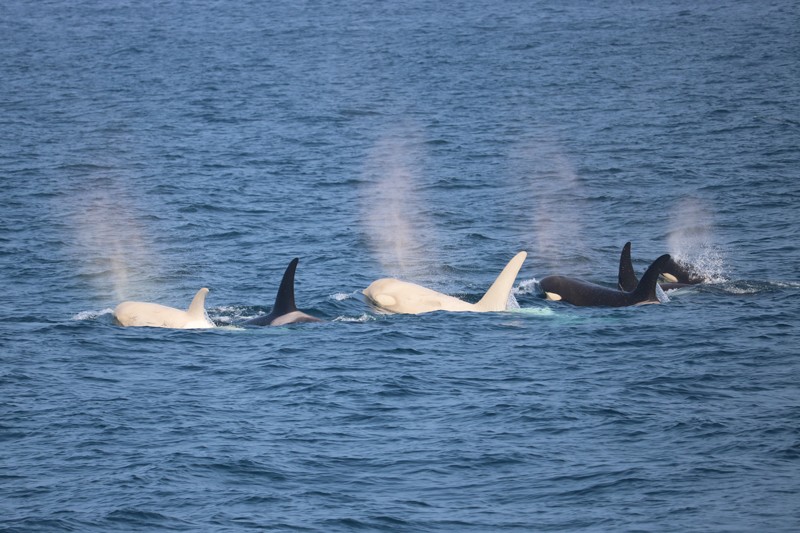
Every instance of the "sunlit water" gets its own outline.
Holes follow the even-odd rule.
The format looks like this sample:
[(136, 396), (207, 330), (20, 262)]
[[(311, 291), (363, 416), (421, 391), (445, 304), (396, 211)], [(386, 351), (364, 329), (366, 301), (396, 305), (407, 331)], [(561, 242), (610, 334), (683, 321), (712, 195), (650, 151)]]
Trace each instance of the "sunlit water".
[[(334, 4), (297, 2), (75, 3), (10, 1), (0, 8), (0, 282), (0, 528), (11, 531), (365, 531), (796, 531), (800, 526), (800, 395), (798, 387), (798, 241), (800, 186), (800, 10), (795, 2), (566, 3), (520, 2)], [(614, 286), (621, 247), (630, 239), (638, 275), (665, 251), (693, 263), (710, 283), (669, 293), (663, 304), (621, 309), (579, 308), (540, 299), (535, 280), (559, 272)], [(519, 250), (529, 251), (506, 313), (387, 316), (369, 307), (360, 291), (378, 277), (398, 276), (471, 301), (478, 300), (508, 260)], [(185, 308), (204, 285), (214, 330), (180, 331), (115, 326), (110, 312), (125, 298)], [(239, 323), (270, 310), (284, 268), (299, 256), (296, 291), (300, 308), (327, 321), (279, 328), (243, 328)]]

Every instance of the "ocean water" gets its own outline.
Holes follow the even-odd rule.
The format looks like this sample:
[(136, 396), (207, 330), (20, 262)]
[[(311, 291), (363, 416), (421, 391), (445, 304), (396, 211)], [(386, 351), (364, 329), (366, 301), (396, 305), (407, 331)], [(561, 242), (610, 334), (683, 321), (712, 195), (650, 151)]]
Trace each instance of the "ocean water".
[[(0, 5), (0, 502), (1, 531), (796, 531), (800, 529), (800, 368), (798, 241), (800, 186), (800, 8), (796, 2), (557, 2), (501, 0), (469, 2), (72, 2), (7, 0)], [(535, 281), (555, 272), (614, 285), (620, 249), (630, 239), (637, 272), (667, 251), (694, 264), (709, 282), (669, 294), (664, 304), (619, 309), (574, 307), (540, 298)], [(368, 306), (360, 291), (379, 277), (398, 276), (476, 302), (513, 254), (529, 251), (506, 313), (385, 315)], [(210, 288), (206, 306), (218, 329), (187, 331), (115, 326), (110, 310), (127, 298), (185, 307), (200, 287)], [(275, 328), (241, 328), (236, 323), (270, 310), (283, 269), (298, 256), (297, 305), (326, 322)]]

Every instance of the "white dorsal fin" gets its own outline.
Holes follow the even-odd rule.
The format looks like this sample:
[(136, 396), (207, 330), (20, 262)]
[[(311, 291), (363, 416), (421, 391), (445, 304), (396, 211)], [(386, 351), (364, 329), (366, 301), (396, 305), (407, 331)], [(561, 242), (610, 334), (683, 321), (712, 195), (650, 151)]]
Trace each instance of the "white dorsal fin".
[(511, 259), (486, 293), (480, 301), (474, 305), (479, 311), (502, 311), (506, 309), (509, 296), (518, 273), (527, 255), (525, 251), (520, 252)]
[(193, 319), (200, 319), (205, 320), (206, 315), (205, 312), (205, 300), (206, 296), (209, 291), (207, 288), (201, 288), (194, 297), (186, 313)]

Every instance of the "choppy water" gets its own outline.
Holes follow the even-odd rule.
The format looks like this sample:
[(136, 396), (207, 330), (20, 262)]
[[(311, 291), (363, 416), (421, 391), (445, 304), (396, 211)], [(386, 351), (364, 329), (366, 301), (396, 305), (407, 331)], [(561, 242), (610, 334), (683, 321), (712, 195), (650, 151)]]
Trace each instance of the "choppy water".
[[(800, 526), (800, 400), (798, 351), (800, 142), (800, 10), (796, 2), (535, 2), (384, 3), (272, 2), (11, 2), (0, 5), (0, 400), (0, 529), (12, 531), (286, 531), (796, 531)], [(666, 251), (695, 262), (712, 283), (671, 294), (666, 304), (620, 309), (584, 309), (539, 299), (535, 280), (556, 272), (613, 284), (619, 251), (631, 239), (637, 271)], [(379, 276), (401, 276), (474, 302), (516, 251), (528, 250), (509, 313), (382, 316), (365, 303), (359, 292)], [(120, 300), (137, 299), (184, 307), (199, 287), (209, 286), (208, 313), (222, 327), (204, 332), (116, 327), (109, 312)], [(326, 323), (256, 329), (236, 328), (236, 321), (269, 310), (283, 270), (292, 257), (299, 256), (297, 303)]]

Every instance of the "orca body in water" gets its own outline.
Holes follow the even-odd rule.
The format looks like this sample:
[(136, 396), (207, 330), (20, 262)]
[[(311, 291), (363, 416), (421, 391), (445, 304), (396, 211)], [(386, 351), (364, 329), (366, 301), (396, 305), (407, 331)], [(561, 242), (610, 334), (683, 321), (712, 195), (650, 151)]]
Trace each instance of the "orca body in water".
[[(694, 274), (684, 266), (670, 258), (660, 275), (668, 281), (659, 283), (661, 289), (665, 291), (677, 289), (701, 283), (703, 280)], [(638, 279), (633, 268), (631, 257), (631, 242), (627, 242), (623, 248), (620, 257), (618, 279), (618, 285), (621, 291), (630, 291), (635, 289), (638, 283)]]
[(262, 326), (279, 326), (296, 323), (313, 322), (321, 322), (322, 320), (307, 314), (297, 309), (295, 304), (294, 287), (295, 273), (299, 258), (294, 258), (285, 270), (273, 307), (270, 313), (266, 315), (256, 317), (243, 323), (243, 325)]
[(652, 263), (634, 289), (630, 291), (623, 291), (602, 286), (575, 278), (563, 276), (548, 276), (539, 281), (539, 285), (548, 300), (567, 302), (577, 306), (596, 306), (619, 307), (656, 303), (660, 303), (656, 291), (659, 276), (671, 258), (669, 254), (664, 254)]

